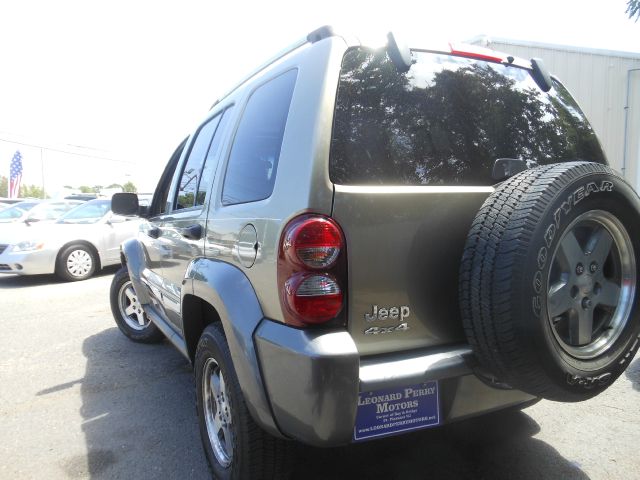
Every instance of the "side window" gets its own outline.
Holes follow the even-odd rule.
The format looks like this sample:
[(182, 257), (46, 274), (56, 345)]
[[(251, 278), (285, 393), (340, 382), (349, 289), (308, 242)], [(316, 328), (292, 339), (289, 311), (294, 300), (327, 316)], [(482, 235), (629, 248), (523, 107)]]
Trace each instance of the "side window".
[(187, 142), (188, 138), (185, 138), (173, 153), (162, 174), (154, 193), (150, 208), (150, 215), (153, 217), (165, 213), (168, 208), (168, 193), (170, 189), (172, 180), (179, 160)]
[(196, 205), (200, 205), (204, 204), (208, 190), (213, 182), (218, 161), (218, 156), (222, 141), (223, 135), (230, 118), (233, 107), (229, 107), (220, 115), (220, 119), (206, 157), (198, 187), (196, 198)]
[(178, 189), (174, 211), (193, 207), (195, 204), (196, 194), (204, 163), (215, 131), (221, 116), (219, 115), (206, 122), (197, 133), (190, 152), (182, 172), (178, 185)]
[(222, 201), (223, 205), (230, 205), (266, 199), (272, 194), (284, 132), (297, 75), (297, 70), (291, 70), (273, 79), (255, 90), (250, 97), (237, 130), (229, 159), (223, 188)]

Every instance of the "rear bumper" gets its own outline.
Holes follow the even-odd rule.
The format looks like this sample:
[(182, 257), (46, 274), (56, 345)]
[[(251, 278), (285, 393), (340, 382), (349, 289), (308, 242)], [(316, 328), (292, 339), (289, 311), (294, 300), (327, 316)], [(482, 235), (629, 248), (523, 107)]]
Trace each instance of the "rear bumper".
[(264, 320), (255, 332), (255, 342), (264, 382), (278, 428), (286, 436), (314, 446), (334, 446), (352, 442), (359, 393), (393, 387), (400, 387), (435, 380), (439, 380), (441, 419), (445, 423), (531, 401), (534, 397), (516, 390), (499, 390), (487, 386), (474, 375), (468, 365), (472, 352), (467, 345), (442, 347), (360, 359), (356, 346), (348, 332), (328, 332), (297, 330), (275, 322)]

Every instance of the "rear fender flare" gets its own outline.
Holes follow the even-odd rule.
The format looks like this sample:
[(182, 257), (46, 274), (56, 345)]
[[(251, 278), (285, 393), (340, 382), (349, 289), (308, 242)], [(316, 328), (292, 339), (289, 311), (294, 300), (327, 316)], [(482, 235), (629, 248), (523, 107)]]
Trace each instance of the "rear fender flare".
[[(266, 395), (253, 339), (253, 335), (264, 316), (255, 292), (249, 280), (243, 272), (236, 267), (224, 262), (203, 258), (193, 259), (186, 271), (182, 297), (191, 294), (211, 305), (216, 311), (220, 318), (229, 347), (234, 367), (249, 410), (256, 422), (272, 434), (282, 436), (275, 423), (270, 405)], [(185, 338), (190, 327), (188, 319), (183, 319), (183, 331)], [(189, 357), (194, 358), (195, 352), (189, 351)]]

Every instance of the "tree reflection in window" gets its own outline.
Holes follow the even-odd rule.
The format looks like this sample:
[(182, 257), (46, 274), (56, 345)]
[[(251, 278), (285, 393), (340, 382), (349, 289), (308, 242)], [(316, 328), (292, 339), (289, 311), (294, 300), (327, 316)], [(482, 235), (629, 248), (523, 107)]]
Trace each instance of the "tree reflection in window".
[(496, 158), (519, 158), (527, 160), (531, 166), (579, 159), (603, 163), (605, 159), (595, 135), (580, 109), (562, 85), (556, 82), (549, 94), (541, 91), (525, 69), (462, 58), (423, 52), (412, 52), (416, 62), (406, 74), (399, 74), (383, 50), (374, 51), (357, 48), (348, 51), (344, 57), (337, 98), (331, 149), (330, 172), (332, 181), (339, 184), (436, 185), (489, 185), (495, 182), (490, 175)]

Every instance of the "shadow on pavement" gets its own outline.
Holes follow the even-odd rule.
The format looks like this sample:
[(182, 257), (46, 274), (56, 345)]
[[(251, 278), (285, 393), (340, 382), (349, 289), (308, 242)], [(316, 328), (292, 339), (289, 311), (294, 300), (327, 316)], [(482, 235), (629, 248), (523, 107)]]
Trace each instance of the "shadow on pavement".
[(505, 479), (588, 479), (587, 475), (577, 466), (563, 458), (553, 447), (542, 441), (532, 438), (539, 430), (538, 424), (526, 414), (519, 411), (505, 411), (465, 421), (442, 428), (425, 431), (369, 443), (334, 449), (319, 449), (302, 447), (297, 460), (294, 479), (348, 479), (365, 478), (369, 480), (382, 479)]
[(86, 373), (81, 382), (83, 429), (88, 455), (64, 460), (64, 469), (70, 478), (131, 478), (140, 479), (163, 478), (180, 478), (203, 479), (209, 478), (208, 468), (201, 447), (194, 400), (194, 391), (191, 368), (186, 360), (168, 343), (149, 345), (132, 343), (115, 326), (87, 338), (83, 344), (83, 352), (87, 360)]
[[(201, 446), (194, 402), (194, 390), (191, 367), (170, 344), (146, 345), (131, 343), (114, 327), (86, 339), (82, 345), (87, 361), (85, 378), (38, 392), (43, 395), (81, 383), (83, 428), (88, 454), (62, 460), (68, 477), (115, 478), (178, 478), (209, 479), (209, 472)], [(467, 479), (588, 479), (581, 469), (564, 458), (549, 444), (531, 437), (539, 431), (539, 425), (527, 415), (518, 411), (506, 411), (440, 428), (388, 439), (338, 448), (322, 449), (299, 446), (292, 478), (309, 480), (322, 479)]]
[[(0, 289), (10, 289), (31, 287), (44, 285), (68, 283), (72, 284), (75, 282), (67, 282), (53, 274), (47, 275), (27, 275), (23, 276), (11, 274), (0, 274)], [(106, 267), (95, 274), (92, 278), (110, 275), (114, 274), (119, 269), (119, 265)]]
[(640, 392), (640, 356), (629, 366), (625, 372), (626, 377), (632, 382), (633, 389)]

